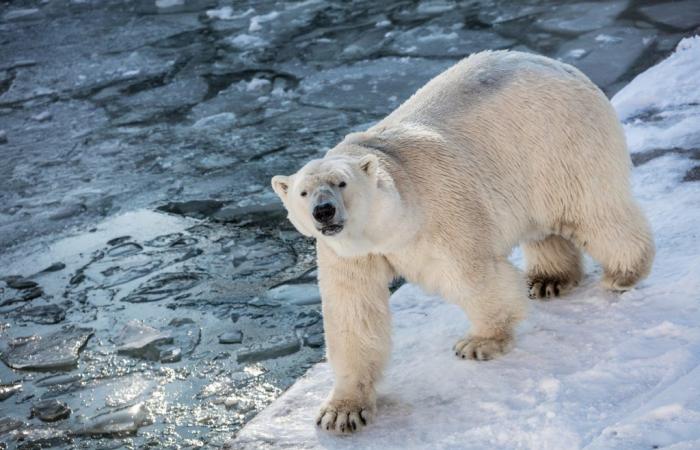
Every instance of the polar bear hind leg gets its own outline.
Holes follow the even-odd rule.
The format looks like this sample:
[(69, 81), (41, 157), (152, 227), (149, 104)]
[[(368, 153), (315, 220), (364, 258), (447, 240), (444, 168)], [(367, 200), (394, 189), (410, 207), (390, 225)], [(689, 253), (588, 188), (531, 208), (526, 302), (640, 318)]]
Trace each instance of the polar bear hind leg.
[(605, 288), (615, 291), (625, 291), (631, 289), (638, 282), (649, 274), (654, 257), (655, 249), (653, 239), (649, 225), (636, 202), (631, 198), (620, 206), (601, 209), (598, 214), (591, 216), (580, 228), (577, 233), (580, 246), (602, 265), (604, 272), (602, 283)]
[(530, 298), (536, 298), (547, 299), (566, 294), (581, 281), (583, 274), (581, 252), (572, 242), (562, 236), (551, 235), (542, 240), (527, 242), (522, 245), (526, 261), (526, 271)]

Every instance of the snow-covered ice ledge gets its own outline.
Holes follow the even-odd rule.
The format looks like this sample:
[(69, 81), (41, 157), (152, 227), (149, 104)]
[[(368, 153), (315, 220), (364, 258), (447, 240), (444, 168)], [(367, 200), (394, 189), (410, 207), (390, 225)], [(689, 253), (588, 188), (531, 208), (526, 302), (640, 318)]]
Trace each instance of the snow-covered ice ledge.
[[(470, 448), (603, 449), (700, 448), (700, 182), (681, 182), (688, 170), (698, 163), (690, 157), (700, 146), (700, 37), (683, 40), (671, 57), (637, 77), (612, 100), (625, 126), (632, 153), (652, 151), (659, 156), (634, 168), (634, 191), (653, 224), (658, 250), (652, 275), (635, 290), (619, 296), (598, 287), (599, 269), (588, 261), (588, 278), (571, 296), (549, 302), (533, 302), (529, 319), (519, 328), (517, 346), (509, 355), (491, 362), (457, 360), (449, 349), (469, 326), (460, 309), (406, 284), (391, 299), (394, 316), (394, 352), (379, 391), (378, 418), (359, 434), (347, 437), (334, 437), (317, 430), (313, 421), (317, 409), (333, 385), (329, 364), (320, 363), (240, 432), (233, 448), (403, 448)], [(521, 265), (521, 256), (517, 250), (512, 258)]]

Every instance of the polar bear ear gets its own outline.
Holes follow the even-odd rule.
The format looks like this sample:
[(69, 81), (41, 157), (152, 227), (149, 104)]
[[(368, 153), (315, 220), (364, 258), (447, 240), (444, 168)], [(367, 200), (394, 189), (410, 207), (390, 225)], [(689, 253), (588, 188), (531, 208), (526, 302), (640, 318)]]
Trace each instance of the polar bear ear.
[(288, 176), (277, 175), (272, 178), (271, 182), (273, 189), (281, 199), (286, 198), (288, 192), (290, 181)]
[(378, 159), (376, 155), (372, 154), (368, 154), (360, 159), (359, 163), (360, 169), (370, 177), (374, 177), (376, 174), (378, 166)]

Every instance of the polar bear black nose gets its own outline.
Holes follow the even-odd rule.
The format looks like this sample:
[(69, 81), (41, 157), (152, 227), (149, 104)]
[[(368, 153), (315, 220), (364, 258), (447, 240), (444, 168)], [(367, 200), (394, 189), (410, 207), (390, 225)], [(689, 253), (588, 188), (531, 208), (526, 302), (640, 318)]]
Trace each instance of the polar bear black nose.
[(327, 223), (331, 221), (335, 215), (336, 210), (333, 204), (327, 202), (318, 205), (314, 207), (313, 212), (313, 216), (318, 222), (323, 223)]

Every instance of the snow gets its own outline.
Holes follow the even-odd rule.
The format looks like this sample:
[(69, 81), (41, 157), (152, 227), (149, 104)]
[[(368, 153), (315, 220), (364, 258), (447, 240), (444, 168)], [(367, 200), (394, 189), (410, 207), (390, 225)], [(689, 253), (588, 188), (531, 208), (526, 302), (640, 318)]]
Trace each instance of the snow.
[(608, 43), (615, 43), (620, 41), (620, 39), (616, 37), (605, 34), (600, 34), (595, 37), (595, 41), (599, 42)]
[(580, 48), (576, 49), (573, 49), (568, 52), (567, 55), (568, 56), (573, 59), (578, 59), (585, 55), (588, 52), (584, 49)]
[(264, 15), (255, 16), (251, 18), (249, 28), (249, 32), (253, 32), (260, 31), (262, 28), (261, 24), (272, 21), (279, 17), (279, 12), (273, 11), (269, 13)]
[[(635, 153), (658, 148), (694, 148), (700, 140), (700, 119), (697, 111), (700, 100), (700, 92), (698, 78), (700, 71), (700, 60), (697, 49), (700, 45), (700, 36), (682, 40), (678, 45), (676, 52), (661, 64), (651, 68), (636, 78), (633, 83), (622, 89), (612, 100), (620, 118), (624, 121), (631, 152)], [(651, 116), (654, 120), (645, 120), (644, 115)]]
[[(360, 433), (340, 438), (318, 430), (313, 423), (317, 409), (332, 387), (332, 375), (328, 363), (317, 364), (298, 382), (244, 428), (233, 443), (235, 448), (248, 448), (415, 449), (497, 448), (580, 449), (700, 448), (700, 248), (697, 237), (700, 214), (700, 184), (681, 181), (685, 172), (696, 164), (688, 154), (666, 153), (633, 169), (633, 188), (654, 229), (658, 252), (651, 276), (634, 290), (620, 295), (604, 291), (598, 284), (600, 270), (591, 260), (586, 261), (588, 275), (580, 287), (567, 297), (546, 302), (533, 301), (529, 318), (518, 329), (516, 346), (509, 354), (490, 362), (457, 360), (450, 349), (470, 325), (458, 308), (407, 284), (392, 295), (394, 349), (385, 376), (378, 388), (378, 417)], [(700, 143), (700, 77), (700, 37), (682, 41), (672, 56), (636, 78), (612, 100), (624, 122), (632, 152), (647, 148), (645, 140), (660, 136), (696, 149)], [(663, 118), (646, 122), (635, 115), (648, 110)], [(682, 108), (683, 119), (669, 125), (664, 119), (675, 114)], [(522, 268), (522, 253), (517, 249), (511, 258)]]
[(268, 42), (260, 37), (246, 34), (241, 34), (229, 40), (233, 46), (242, 50), (246, 50), (264, 47), (268, 45)]
[(249, 91), (257, 91), (267, 87), (270, 85), (270, 81), (266, 79), (262, 78), (252, 78), (246, 85), (246, 90)]
[(214, 9), (208, 10), (206, 12), (207, 17), (215, 19), (224, 20), (230, 20), (234, 18), (233, 13), (233, 8), (229, 6), (225, 6), (218, 9)]
[(690, 38), (686, 38), (679, 43), (676, 51), (661, 64), (651, 68), (637, 77), (634, 81), (620, 91), (613, 99), (613, 104), (622, 120), (626, 119), (639, 112), (650, 109), (668, 110), (679, 106), (700, 103), (700, 89), (698, 89), (698, 73), (700, 73), (700, 58), (697, 50), (700, 45), (700, 35)]

